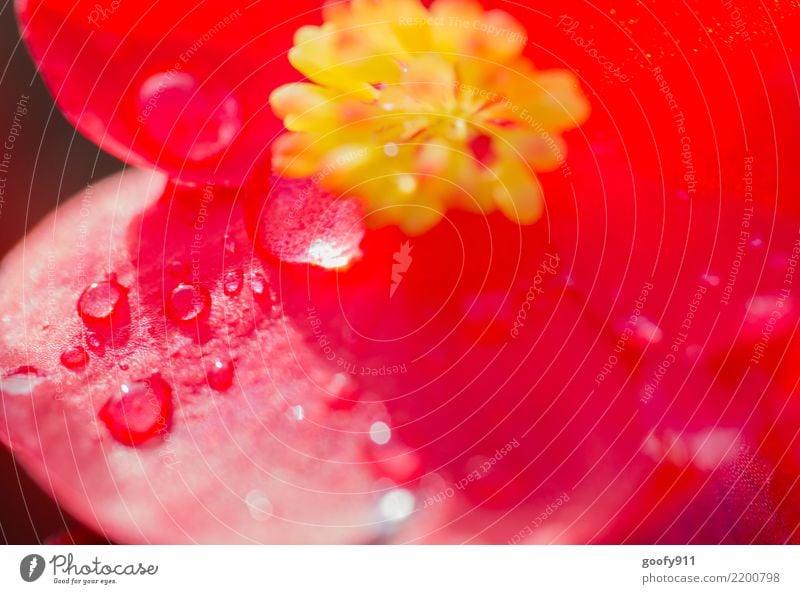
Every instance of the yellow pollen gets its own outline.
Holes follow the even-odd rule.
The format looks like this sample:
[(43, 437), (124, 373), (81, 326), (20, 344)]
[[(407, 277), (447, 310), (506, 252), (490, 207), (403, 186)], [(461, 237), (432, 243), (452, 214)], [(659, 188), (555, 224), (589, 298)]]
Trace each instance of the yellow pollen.
[(309, 81), (282, 86), (272, 93), (269, 104), (288, 130), (273, 144), (273, 169), (285, 177), (315, 177), (328, 191), (361, 198), (369, 221), (374, 225), (397, 224), (408, 234), (420, 234), (436, 224), (450, 207), (487, 213), (497, 209), (519, 223), (533, 223), (542, 213), (542, 196), (535, 172), (559, 168), (566, 153), (562, 133), (585, 122), (590, 107), (574, 76), (566, 70), (538, 70), (521, 54), (528, 39), (523, 26), (503, 10), (486, 10), (471, 0), (435, 0), (428, 9), (418, 0), (353, 0), (325, 5), (323, 25), (299, 28), (288, 59)]

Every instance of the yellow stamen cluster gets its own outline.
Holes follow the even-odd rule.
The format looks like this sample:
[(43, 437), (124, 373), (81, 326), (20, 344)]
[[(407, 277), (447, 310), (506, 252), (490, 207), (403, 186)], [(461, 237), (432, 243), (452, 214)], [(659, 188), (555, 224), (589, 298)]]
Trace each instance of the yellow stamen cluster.
[(324, 10), (324, 25), (299, 28), (288, 59), (310, 81), (286, 85), (274, 91), (269, 104), (288, 130), (273, 144), (273, 168), (285, 177), (310, 177), (338, 195), (358, 197), (364, 202), (369, 220), (376, 225), (397, 224), (410, 234), (419, 234), (436, 224), (450, 207), (488, 213), (498, 208), (510, 218), (525, 224), (537, 220), (542, 210), (541, 191), (533, 170), (551, 170), (561, 165), (566, 151), (561, 133), (584, 122), (590, 109), (572, 73), (560, 70), (538, 71), (521, 53), (528, 39), (522, 26), (503, 10), (485, 10), (470, 0), (435, 0), (428, 9), (419, 0), (353, 0), (327, 4)]

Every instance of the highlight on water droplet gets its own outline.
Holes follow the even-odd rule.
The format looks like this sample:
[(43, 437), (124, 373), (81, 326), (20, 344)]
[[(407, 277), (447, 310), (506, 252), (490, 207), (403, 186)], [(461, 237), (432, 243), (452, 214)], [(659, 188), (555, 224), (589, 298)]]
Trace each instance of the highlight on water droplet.
[(391, 429), (385, 422), (379, 421), (372, 424), (369, 431), (370, 438), (376, 445), (386, 445), (391, 439)]
[(99, 419), (104, 423), (114, 439), (126, 445), (133, 446), (139, 445), (157, 436), (166, 434), (170, 428), (173, 408), (171, 387), (158, 373), (143, 380), (123, 383), (118, 393), (110, 397), (98, 414)]
[(36, 368), (28, 365), (19, 366), (7, 371), (0, 379), (0, 392), (8, 396), (27, 396), (31, 394), (36, 386), (43, 382), (45, 378), (44, 374)]
[(78, 313), (85, 322), (97, 322), (108, 320), (123, 304), (128, 291), (112, 277), (106, 281), (92, 283), (82, 293), (78, 301)]
[(365, 232), (360, 204), (354, 199), (333, 196), (311, 181), (278, 179), (262, 193), (252, 195), (247, 214), (256, 218), (248, 224), (255, 234), (255, 246), (267, 255), (287, 263), (310, 264), (330, 269), (344, 268), (361, 255), (360, 244)]
[(211, 301), (210, 295), (206, 289), (201, 286), (192, 284), (182, 283), (174, 288), (171, 292), (167, 309), (168, 316), (174, 320), (186, 322), (194, 320), (210, 307)]
[(207, 378), (209, 386), (213, 389), (220, 392), (227, 390), (232, 385), (234, 374), (234, 368), (231, 361), (217, 358), (213, 362), (207, 373)]
[(268, 293), (268, 282), (261, 272), (256, 271), (250, 274), (250, 286), (253, 293), (256, 297), (265, 297)]
[(73, 371), (79, 371), (85, 369), (89, 361), (89, 356), (86, 350), (81, 345), (76, 345), (68, 348), (61, 354), (60, 359), (63, 366)]
[(414, 495), (406, 489), (398, 488), (385, 493), (381, 498), (378, 505), (379, 513), (383, 520), (390, 522), (398, 522), (404, 520), (413, 513), (416, 503)]

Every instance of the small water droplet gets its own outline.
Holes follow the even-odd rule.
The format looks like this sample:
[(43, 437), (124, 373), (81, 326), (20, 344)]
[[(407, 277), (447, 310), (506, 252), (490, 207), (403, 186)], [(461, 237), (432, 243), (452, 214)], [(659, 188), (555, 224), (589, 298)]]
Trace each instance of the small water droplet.
[(271, 502), (263, 492), (256, 490), (251, 490), (246, 496), (245, 501), (250, 514), (253, 519), (260, 522), (268, 520), (272, 515), (273, 508)]
[(239, 294), (242, 288), (243, 280), (243, 274), (241, 270), (232, 270), (224, 274), (223, 281), (223, 290), (226, 295), (230, 296), (234, 296)]
[(298, 421), (303, 421), (305, 413), (302, 405), (296, 405), (291, 408), (291, 414), (292, 418)]
[(760, 236), (756, 236), (750, 242), (751, 246), (758, 248), (760, 248), (763, 244), (763, 240)]
[(399, 153), (399, 148), (397, 144), (393, 142), (388, 142), (390, 143), (385, 144), (383, 149), (386, 156), (391, 157), (396, 157)]
[(378, 505), (380, 515), (385, 521), (394, 522), (402, 521), (408, 517), (413, 513), (415, 505), (415, 496), (408, 490), (399, 488), (391, 490), (382, 496)]
[(89, 361), (89, 356), (85, 349), (81, 346), (77, 345), (68, 348), (61, 354), (60, 359), (61, 363), (67, 368), (74, 371), (83, 370), (87, 365)]
[(231, 362), (216, 358), (207, 374), (208, 385), (213, 389), (220, 392), (227, 390), (232, 385), (234, 374), (233, 364)]
[(92, 331), (88, 331), (85, 336), (87, 345), (91, 348), (95, 350), (101, 350), (104, 346), (104, 341), (102, 337), (96, 332)]
[(251, 289), (253, 293), (256, 297), (262, 297), (266, 295), (268, 288), (268, 284), (266, 279), (262, 273), (258, 272), (254, 272), (251, 274), (250, 283)]
[(391, 437), (391, 428), (385, 423), (380, 421), (372, 424), (369, 431), (370, 438), (375, 444), (384, 445), (390, 441)]
[(119, 369), (123, 371), (127, 371), (129, 369), (129, 365), (121, 362), (118, 366), (119, 366)]
[(701, 279), (710, 286), (714, 287), (719, 286), (720, 282), (720, 277), (716, 275), (710, 274), (704, 274)]
[(133, 446), (143, 443), (169, 430), (172, 414), (172, 390), (158, 373), (147, 379), (123, 384), (120, 388), (119, 393), (109, 398), (100, 411), (98, 416), (116, 440), (126, 445)]
[(229, 239), (226, 235), (225, 242), (225, 247), (226, 251), (230, 254), (234, 254), (236, 252), (237, 246), (235, 241), (231, 239)]
[(186, 322), (194, 320), (210, 307), (211, 301), (210, 296), (207, 290), (201, 286), (183, 283), (181, 283), (173, 289), (170, 298), (168, 309), (168, 314), (173, 320)]
[(34, 367), (25, 365), (17, 367), (5, 373), (0, 381), (0, 392), (9, 396), (25, 396), (30, 395), (35, 387), (45, 380), (44, 374)]
[(638, 321), (635, 332), (635, 338), (641, 345), (645, 345), (649, 343), (655, 344), (660, 342), (663, 338), (663, 331), (653, 322), (649, 319), (643, 316), (641, 316)]
[(127, 290), (113, 278), (106, 281), (92, 283), (86, 288), (81, 295), (78, 302), (78, 312), (82, 319), (89, 322), (97, 322), (109, 319), (119, 308), (126, 297)]

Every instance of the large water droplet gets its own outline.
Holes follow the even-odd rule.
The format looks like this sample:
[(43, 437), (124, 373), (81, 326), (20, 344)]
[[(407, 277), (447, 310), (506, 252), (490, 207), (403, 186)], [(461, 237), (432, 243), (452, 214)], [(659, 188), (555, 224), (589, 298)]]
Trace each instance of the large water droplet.
[(212, 364), (207, 374), (208, 385), (213, 389), (221, 392), (226, 390), (232, 385), (234, 374), (233, 364), (229, 361), (220, 359), (216, 359)]
[(126, 445), (134, 446), (145, 442), (160, 434), (164, 434), (169, 430), (172, 416), (172, 390), (158, 373), (147, 379), (123, 384), (120, 389), (119, 393), (109, 398), (100, 411), (98, 416), (116, 440)]
[(243, 274), (241, 270), (233, 270), (226, 273), (223, 278), (223, 290), (226, 295), (230, 296), (234, 296), (239, 294), (242, 288), (243, 280)]
[(179, 321), (190, 321), (194, 320), (210, 307), (211, 299), (207, 290), (201, 286), (189, 284), (181, 283), (173, 289), (171, 293), (167, 310), (168, 315), (174, 320)]
[(78, 312), (83, 320), (89, 322), (97, 322), (107, 320), (120, 308), (126, 298), (127, 290), (113, 278), (106, 281), (92, 283), (82, 293), (78, 302)]
[(89, 360), (89, 356), (85, 349), (81, 346), (77, 345), (68, 348), (61, 354), (60, 359), (61, 363), (68, 369), (75, 371), (83, 370), (88, 364)]
[(255, 242), (257, 247), (267, 254), (282, 261), (291, 263), (312, 264), (331, 269), (345, 267), (361, 255), (359, 245), (364, 235), (360, 204), (352, 199), (338, 198), (326, 192), (311, 181), (273, 180), (273, 186), (267, 189), (268, 195), (253, 195), (248, 206), (248, 215), (256, 218), (247, 226), (255, 231)]
[(30, 395), (35, 387), (45, 380), (44, 374), (34, 367), (25, 365), (17, 367), (5, 373), (0, 380), (0, 392), (9, 396), (25, 396)]
[(137, 118), (146, 136), (171, 155), (193, 161), (201, 161), (215, 156), (228, 147), (242, 127), (242, 118), (239, 102), (225, 89), (216, 88), (211, 82), (200, 83), (189, 73), (172, 70), (152, 75), (141, 85), (137, 107)]

